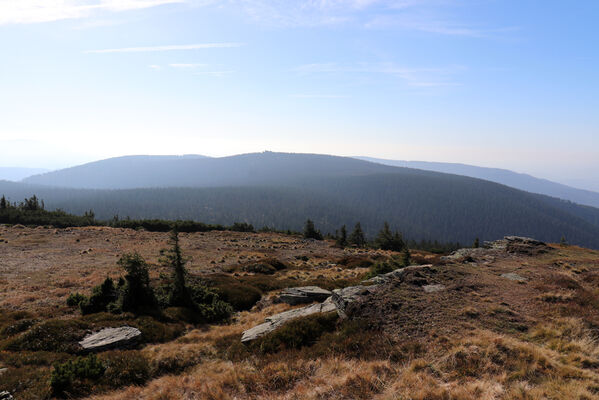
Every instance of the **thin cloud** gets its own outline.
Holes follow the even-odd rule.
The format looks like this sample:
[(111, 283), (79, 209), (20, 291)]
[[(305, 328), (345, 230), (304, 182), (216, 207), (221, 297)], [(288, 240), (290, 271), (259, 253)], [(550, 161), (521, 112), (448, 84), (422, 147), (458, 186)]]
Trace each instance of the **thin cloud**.
[(184, 51), (201, 49), (224, 48), (233, 48), (242, 46), (242, 43), (228, 43), (206, 43), (183, 45), (170, 45), (160, 46), (138, 47), (119, 48), (95, 50), (84, 51), (84, 53), (89, 54), (123, 53), (150, 52), (179, 51)]
[(88, 1), (78, 0), (0, 0), (0, 25), (13, 24), (26, 24), (48, 22), (69, 19), (77, 19), (90, 17), (102, 12), (119, 12), (132, 10), (149, 8), (169, 4), (186, 3), (190, 0), (92, 0)]

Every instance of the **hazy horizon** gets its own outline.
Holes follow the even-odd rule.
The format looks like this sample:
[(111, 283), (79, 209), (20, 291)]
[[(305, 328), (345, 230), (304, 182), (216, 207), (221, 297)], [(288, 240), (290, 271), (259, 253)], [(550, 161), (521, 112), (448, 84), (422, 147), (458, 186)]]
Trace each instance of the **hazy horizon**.
[(596, 55), (598, 2), (588, 1), (569, 3), (548, 2), (540, 6), (515, 1), (425, 0), (308, 0), (292, 3), (261, 0), (132, 0), (54, 1), (22, 0), (16, 3), (0, 1), (0, 44), (4, 52), (1, 75), (0, 165), (55, 169), (127, 154), (172, 154), (193, 153), (216, 156), (271, 150), (466, 164), (511, 170), (591, 190), (599, 190), (599, 113), (599, 60)]
[[(35, 172), (28, 174), (24, 174), (23, 178), (27, 176), (74, 167), (84, 164), (100, 161), (110, 158), (114, 158), (132, 156), (198, 156), (219, 158), (251, 153), (259, 153), (264, 151), (273, 152), (278, 151), (268, 149), (258, 152), (250, 152), (234, 154), (229, 154), (212, 156), (203, 154), (192, 153), (170, 154), (125, 154), (112, 157), (85, 160), (78, 163), (59, 165), (53, 167), (43, 166), (40, 167), (0, 165), (0, 180), (4, 179), (13, 180), (2, 176), (2, 168), (30, 169)], [(500, 169), (532, 176), (536, 178), (544, 179), (570, 186), (574, 188), (592, 191), (599, 192), (599, 182), (594, 182), (592, 179), (580, 181), (573, 180), (571, 181), (564, 181), (554, 180), (525, 172), (504, 168), (461, 163), (457, 162), (447, 162), (447, 164), (453, 164), (495, 169)], [(366, 161), (377, 162), (389, 161), (437, 163), (437, 161), (425, 160), (395, 159), (358, 155), (349, 155), (327, 154), (327, 155), (365, 159)], [(323, 153), (305, 152), (311, 154), (321, 154)], [(286, 153), (300, 153), (298, 152), (283, 152)]]

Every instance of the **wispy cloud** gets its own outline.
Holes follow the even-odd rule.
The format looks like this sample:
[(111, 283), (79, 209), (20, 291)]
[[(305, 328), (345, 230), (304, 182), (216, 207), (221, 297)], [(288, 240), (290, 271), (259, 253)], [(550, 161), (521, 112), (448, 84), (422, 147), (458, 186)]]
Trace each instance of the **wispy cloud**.
[(167, 45), (159, 46), (139, 47), (117, 48), (110, 49), (90, 50), (83, 52), (89, 54), (120, 53), (152, 52), (177, 51), (182, 51), (202, 49), (225, 48), (230, 48), (239, 47), (243, 45), (242, 43), (229, 43), (226, 42), (222, 43), (206, 43), (183, 45)]
[(230, 0), (236, 3), (253, 19), (259, 23), (272, 26), (283, 27), (315, 26), (348, 24), (369, 29), (398, 29), (424, 32), (441, 35), (472, 37), (486, 37), (514, 30), (514, 28), (494, 27), (484, 27), (480, 20), (473, 23), (460, 20), (453, 11), (467, 2), (463, 0), (300, 0), (291, 2), (284, 0)]
[(301, 75), (312, 74), (348, 75), (357, 74), (381, 74), (397, 78), (409, 86), (425, 88), (430, 87), (456, 86), (461, 85), (454, 80), (455, 76), (466, 69), (462, 66), (411, 68), (400, 66), (394, 63), (365, 63), (349, 64), (327, 63), (315, 63), (298, 66), (293, 70)]
[(155, 7), (168, 4), (185, 3), (190, 0), (0, 0), (0, 25), (11, 24), (21, 24), (47, 22), (69, 19), (76, 19), (90, 17), (102, 12), (117, 12)]

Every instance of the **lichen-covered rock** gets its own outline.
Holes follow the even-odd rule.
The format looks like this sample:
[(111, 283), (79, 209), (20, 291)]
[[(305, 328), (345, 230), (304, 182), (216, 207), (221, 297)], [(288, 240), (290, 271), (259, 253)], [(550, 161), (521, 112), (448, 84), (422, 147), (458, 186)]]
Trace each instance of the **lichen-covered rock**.
[(315, 302), (322, 302), (333, 294), (329, 291), (316, 286), (306, 286), (304, 287), (297, 287), (284, 289), (275, 300), (275, 302), (281, 302), (293, 305)]
[(501, 275), (501, 276), (510, 280), (519, 282), (523, 282), (527, 281), (527, 278), (525, 278), (515, 273), (505, 273)]
[(96, 333), (86, 336), (83, 340), (79, 342), (84, 351), (103, 351), (108, 349), (117, 348), (130, 347), (136, 343), (141, 335), (141, 331), (134, 327), (124, 326), (125, 327), (111, 328), (106, 328)]
[(375, 285), (367, 286), (360, 285), (358, 286), (348, 287), (341, 289), (337, 289), (333, 291), (332, 300), (336, 307), (338, 313), (341, 318), (348, 318), (348, 306), (352, 303), (373, 292), (379, 285)]
[(429, 285), (425, 285), (423, 286), (423, 290), (427, 293), (433, 293), (445, 290), (446, 288), (444, 285), (440, 284), (433, 284)]

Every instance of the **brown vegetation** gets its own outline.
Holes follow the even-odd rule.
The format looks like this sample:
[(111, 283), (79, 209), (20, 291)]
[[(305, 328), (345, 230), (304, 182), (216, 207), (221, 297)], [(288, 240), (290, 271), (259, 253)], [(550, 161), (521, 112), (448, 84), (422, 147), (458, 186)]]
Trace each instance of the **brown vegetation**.
[[(190, 325), (178, 319), (174, 309), (163, 319), (102, 313), (82, 317), (64, 303), (71, 292), (88, 292), (108, 275), (119, 276), (116, 261), (121, 253), (137, 250), (150, 262), (152, 280), (160, 280), (157, 249), (166, 246), (167, 234), (104, 228), (81, 228), (68, 230), (0, 228), (0, 255), (0, 368), (9, 368), (0, 378), (0, 389), (12, 391), (17, 399), (41, 399), (50, 397), (48, 386), (53, 364), (74, 358), (76, 351), (68, 346), (83, 332), (101, 327), (128, 324), (139, 327), (145, 337), (140, 348), (101, 353), (98, 357), (107, 368), (104, 377), (82, 391), (95, 400), (140, 399), (412, 399), (416, 400), (523, 399), (599, 399), (599, 346), (596, 339), (599, 322), (599, 252), (573, 247), (554, 246), (550, 252), (531, 256), (515, 254), (463, 263), (439, 261), (439, 257), (415, 251), (411, 259), (434, 260), (433, 266), (411, 270), (400, 283), (388, 284), (351, 308), (352, 320), (342, 321), (324, 316), (301, 320), (249, 346), (240, 344), (241, 333), (273, 314), (289, 309), (290, 305), (262, 302), (251, 308), (258, 299), (287, 286), (315, 284), (331, 288), (357, 283), (367, 272), (372, 263), (389, 256), (390, 252), (336, 248), (329, 242), (304, 241), (298, 237), (267, 233), (260, 234), (221, 232), (181, 234), (182, 249), (193, 259), (188, 266), (193, 279), (205, 281), (239, 304), (231, 322), (218, 325)], [(511, 272), (527, 279), (520, 283), (500, 276)], [(425, 285), (442, 285), (444, 289), (427, 294)], [(250, 265), (274, 266), (268, 275)]]

